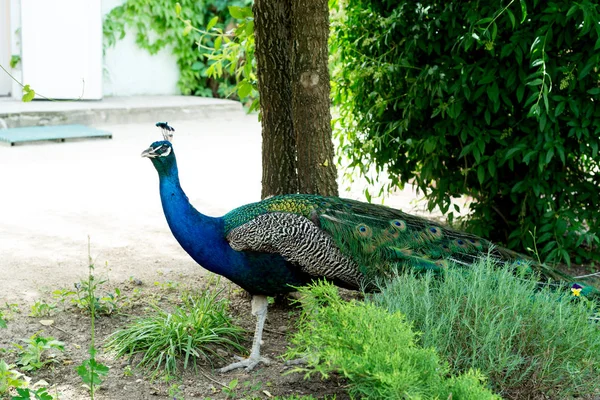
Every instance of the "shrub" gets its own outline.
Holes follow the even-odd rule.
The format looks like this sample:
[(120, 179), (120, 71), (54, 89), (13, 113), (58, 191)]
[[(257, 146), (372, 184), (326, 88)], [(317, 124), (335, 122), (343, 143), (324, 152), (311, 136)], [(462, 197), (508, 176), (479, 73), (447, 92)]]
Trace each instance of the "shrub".
[(469, 272), (458, 268), (448, 270), (442, 279), (430, 275), (418, 277), (409, 274), (398, 277), (372, 298), (373, 303), (394, 313), (401, 312), (421, 333), (420, 342), (425, 348), (434, 347), (443, 359), (449, 360), (451, 372), (455, 374), (472, 369), (479, 370), (488, 377), (493, 388), (501, 394), (516, 398), (538, 397), (545, 395), (560, 399), (576, 396), (589, 396), (600, 387), (600, 331), (598, 325), (590, 320), (595, 305), (587, 299), (571, 296), (569, 291), (552, 291), (531, 280), (522, 279), (514, 275), (513, 267), (494, 265), (493, 261), (486, 259), (476, 263)]
[[(570, 261), (573, 254), (577, 262), (600, 257), (592, 248), (599, 243), (600, 223), (600, 159), (598, 152), (600, 141), (600, 84), (600, 4), (594, 0), (545, 2), (537, 0), (472, 2), (458, 1), (433, 1), (347, 0), (334, 29), (332, 45), (336, 62), (333, 75), (334, 100), (340, 107), (338, 138), (343, 152), (364, 175), (373, 163), (379, 173), (388, 172), (391, 187), (413, 182), (428, 195), (429, 208), (437, 206), (452, 220), (451, 197), (469, 194), (473, 199), (467, 227), (471, 231), (518, 250), (530, 248), (536, 240), (546, 261)], [(539, 227), (537, 240), (530, 236), (535, 227)]]
[[(213, 97), (223, 97), (230, 94), (235, 84), (234, 80), (226, 76), (217, 81), (206, 76), (209, 63), (207, 55), (213, 52), (204, 46), (214, 47), (214, 37), (209, 36), (203, 40), (203, 46), (198, 45), (204, 34), (191, 27), (203, 27), (212, 25), (223, 30), (229, 30), (232, 19), (228, 11), (228, 6), (248, 6), (252, 0), (236, 0), (232, 1), (220, 0), (197, 1), (193, 0), (179, 0), (179, 8), (174, 0), (157, 0), (150, 2), (146, 0), (128, 0), (123, 4), (114, 8), (107, 14), (103, 23), (105, 46), (111, 46), (124, 37), (126, 28), (131, 26), (135, 31), (137, 45), (153, 54), (166, 47), (172, 48), (180, 71), (178, 86), (182, 94)], [(212, 21), (215, 17), (219, 20)]]
[(332, 285), (321, 283), (302, 289), (304, 310), (302, 326), (291, 341), (298, 347), (289, 355), (306, 355), (310, 368), (307, 373), (317, 372), (326, 377), (334, 371), (348, 379), (350, 395), (362, 398), (427, 399), (443, 398), (480, 400), (498, 398), (482, 385), (483, 377), (479, 374), (471, 371), (458, 377), (446, 378), (448, 370), (446, 363), (442, 362), (433, 348), (423, 348), (417, 345), (418, 334), (414, 332), (401, 313), (390, 313), (382, 308), (361, 302), (343, 302)]

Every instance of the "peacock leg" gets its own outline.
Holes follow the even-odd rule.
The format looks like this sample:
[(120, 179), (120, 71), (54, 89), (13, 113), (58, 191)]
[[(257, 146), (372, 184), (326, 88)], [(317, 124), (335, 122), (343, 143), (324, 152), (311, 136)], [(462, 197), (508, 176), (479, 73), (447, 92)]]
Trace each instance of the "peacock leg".
[(252, 298), (252, 315), (257, 316), (257, 322), (253, 342), (252, 349), (249, 357), (244, 359), (239, 357), (235, 357), (241, 360), (219, 369), (221, 373), (230, 371), (239, 368), (245, 368), (246, 371), (251, 371), (258, 363), (270, 364), (270, 359), (260, 356), (260, 345), (261, 347), (263, 329), (267, 314), (268, 302), (266, 296), (258, 295), (254, 295)]

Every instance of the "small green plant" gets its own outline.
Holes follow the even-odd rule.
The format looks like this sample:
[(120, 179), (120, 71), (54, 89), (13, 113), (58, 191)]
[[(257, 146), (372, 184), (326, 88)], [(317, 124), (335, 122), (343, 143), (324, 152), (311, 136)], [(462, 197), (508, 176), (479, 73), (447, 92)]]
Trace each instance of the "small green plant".
[[(90, 315), (90, 323), (91, 341), (89, 349), (89, 358), (83, 361), (82, 364), (76, 367), (76, 371), (85, 385), (89, 388), (91, 400), (95, 399), (94, 398), (96, 388), (102, 383), (102, 377), (107, 375), (109, 371), (109, 367), (101, 363), (96, 361), (97, 350), (95, 346), (95, 316), (97, 311), (96, 304), (97, 300), (95, 292), (96, 286), (93, 274), (94, 264), (91, 254), (90, 241), (88, 236), (88, 279), (85, 285), (87, 298), (84, 304), (88, 304)], [(78, 295), (79, 299), (83, 298)]]
[(141, 354), (141, 359), (138, 365), (153, 370), (156, 375), (163, 370), (168, 374), (174, 373), (177, 369), (177, 362), (182, 360), (184, 369), (191, 363), (195, 363), (198, 358), (209, 359), (209, 354), (216, 355), (215, 348), (220, 347), (242, 351), (243, 347), (239, 344), (243, 330), (233, 325), (227, 313), (227, 301), (218, 299), (220, 292), (206, 290), (196, 296), (190, 296), (183, 300), (183, 304), (174, 308), (170, 313), (154, 305), (152, 315), (139, 318), (126, 328), (114, 333), (109, 337), (106, 345), (107, 349), (112, 350), (119, 356)]
[(7, 328), (7, 324), (3, 313), (0, 309), (0, 328)]
[(419, 277), (411, 274), (400, 276), (372, 298), (372, 302), (393, 312), (402, 312), (416, 329), (423, 332), (419, 340), (423, 346), (436, 348), (439, 354), (450, 362), (451, 372), (455, 374), (477, 368), (489, 378), (491, 386), (501, 394), (517, 398), (539, 398), (547, 396), (561, 399), (596, 395), (600, 384), (598, 369), (600, 362), (600, 331), (597, 324), (590, 320), (596, 306), (592, 301), (573, 294), (568, 287), (554, 290), (540, 286), (536, 281), (522, 278), (515, 270), (516, 266), (499, 266), (489, 259), (483, 259), (469, 269), (449, 268), (442, 279), (429, 275)]
[(11, 400), (28, 400), (32, 399), (39, 400), (54, 400), (59, 398), (49, 393), (47, 387), (42, 387), (35, 390), (28, 388), (17, 388), (16, 390), (19, 396), (13, 396)]
[(19, 358), (17, 364), (25, 371), (34, 371), (57, 361), (52, 357), (48, 358), (46, 356), (47, 352), (53, 350), (62, 352), (64, 349), (64, 343), (54, 339), (53, 337), (45, 337), (35, 334), (28, 339), (22, 339), (20, 340), (26, 344), (22, 345), (15, 343), (14, 346), (18, 348), (18, 352)]
[(321, 282), (299, 290), (303, 295), (303, 314), (300, 328), (291, 341), (296, 347), (288, 354), (293, 357), (300, 355), (306, 358), (309, 368), (297, 368), (307, 374), (318, 373), (325, 377), (337, 372), (348, 380), (349, 395), (360, 398), (403, 399), (419, 398), (426, 399), (500, 399), (484, 386), (484, 377), (476, 371), (470, 371), (462, 375), (448, 378), (448, 367), (431, 347), (423, 348), (417, 344), (419, 336), (411, 327), (402, 314), (390, 312), (373, 304), (355, 301), (343, 302), (333, 285)]
[(239, 382), (239, 380), (237, 379), (233, 379), (226, 385), (227, 386), (222, 388), (222, 392), (226, 395), (226, 398), (235, 398), (236, 396), (236, 390), (238, 386)]
[(184, 400), (184, 396), (180, 384), (173, 383), (168, 389), (168, 396), (173, 400)]
[(239, 379), (232, 379), (226, 386), (222, 388), (222, 392), (225, 394), (227, 399), (236, 399), (240, 398), (249, 399), (261, 399), (261, 397), (255, 394), (260, 391), (262, 387), (262, 382), (252, 382), (248, 380), (240, 384)]
[(76, 294), (76, 292), (72, 290), (68, 289), (57, 289), (52, 292), (52, 294), (53, 298), (57, 300), (60, 307), (62, 311), (65, 311), (67, 307), (67, 304), (72, 303), (72, 299)]
[(19, 388), (27, 386), (28, 382), (24, 377), (22, 373), (18, 372), (15, 365), (6, 363), (4, 360), (0, 360), (0, 398), (3, 398), (8, 395), (11, 389)]
[(49, 303), (43, 300), (37, 300), (31, 307), (29, 316), (36, 317), (43, 317), (50, 316), (57, 308), (55, 304)]
[[(104, 279), (98, 281), (92, 273), (87, 280), (83, 280), (75, 284), (75, 296), (71, 300), (74, 305), (85, 312), (91, 314), (93, 310), (95, 315), (102, 314), (109, 315), (118, 310), (120, 305), (125, 300), (119, 288), (115, 288), (113, 293), (107, 292), (101, 297), (96, 295), (100, 286), (108, 281)], [(91, 292), (95, 295), (92, 297), (88, 296)]]
[(128, 377), (129, 377), (133, 376), (133, 372), (131, 367), (130, 365), (126, 365), (123, 371), (123, 376)]

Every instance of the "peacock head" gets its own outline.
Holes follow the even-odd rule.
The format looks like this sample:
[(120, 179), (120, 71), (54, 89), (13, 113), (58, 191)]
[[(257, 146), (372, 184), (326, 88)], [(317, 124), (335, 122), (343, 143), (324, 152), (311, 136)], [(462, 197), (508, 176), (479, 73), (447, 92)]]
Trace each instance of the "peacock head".
[(144, 157), (150, 158), (160, 176), (162, 174), (170, 174), (176, 167), (176, 161), (171, 142), (172, 142), (174, 129), (173, 127), (169, 126), (167, 122), (157, 122), (156, 127), (160, 128), (163, 136), (163, 140), (155, 142), (147, 149), (142, 152), (141, 156)]
[(165, 140), (152, 143), (149, 148), (148, 148), (141, 153), (141, 156), (149, 158), (153, 163), (159, 174), (170, 174), (173, 170), (173, 168), (176, 164), (176, 160), (172, 145), (169, 141), (163, 141)]

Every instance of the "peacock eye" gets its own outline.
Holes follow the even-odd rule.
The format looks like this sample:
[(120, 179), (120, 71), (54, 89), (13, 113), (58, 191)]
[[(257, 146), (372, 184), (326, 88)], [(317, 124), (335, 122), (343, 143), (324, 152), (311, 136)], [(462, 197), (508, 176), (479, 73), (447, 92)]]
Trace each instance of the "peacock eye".
[(433, 227), (429, 229), (431, 230), (430, 231), (433, 233), (437, 233), (437, 229)]
[(360, 232), (366, 232), (366, 227), (362, 226), (359, 228)]
[(396, 221), (393, 223), (397, 226), (400, 226), (402, 224), (398, 221)]
[(458, 241), (457, 239), (457, 244), (459, 245), (463, 245), (464, 243), (464, 241), (459, 239)]

